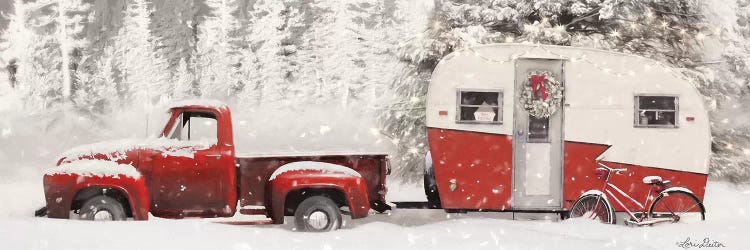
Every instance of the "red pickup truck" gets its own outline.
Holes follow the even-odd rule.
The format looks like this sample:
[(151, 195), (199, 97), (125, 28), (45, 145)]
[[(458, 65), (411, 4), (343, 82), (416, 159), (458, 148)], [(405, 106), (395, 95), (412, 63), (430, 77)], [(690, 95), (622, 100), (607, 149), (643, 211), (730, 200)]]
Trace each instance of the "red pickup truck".
[(385, 178), (389, 168), (386, 154), (378, 154), (236, 157), (233, 138), (231, 114), (228, 107), (218, 102), (198, 101), (180, 103), (169, 109), (169, 118), (158, 137), (139, 141), (126, 140), (80, 146), (64, 154), (55, 167), (45, 172), (43, 184), (46, 200), (46, 211), (41, 212), (51, 218), (69, 218), (73, 216), (88, 220), (124, 220), (131, 216), (134, 220), (147, 220), (150, 212), (154, 216), (170, 218), (197, 217), (232, 217), (235, 213), (267, 215), (275, 225), (283, 223), (285, 215), (294, 216), (297, 229), (307, 231), (330, 231), (341, 227), (341, 207), (347, 207), (352, 219), (366, 217), (371, 208), (381, 213), (391, 208), (385, 202)]

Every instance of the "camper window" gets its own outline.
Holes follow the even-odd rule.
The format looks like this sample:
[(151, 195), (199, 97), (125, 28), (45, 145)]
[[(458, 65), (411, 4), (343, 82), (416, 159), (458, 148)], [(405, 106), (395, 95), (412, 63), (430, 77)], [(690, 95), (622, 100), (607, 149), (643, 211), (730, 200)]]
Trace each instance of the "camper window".
[(502, 109), (501, 105), (503, 96), (501, 91), (488, 91), (484, 90), (480, 91), (468, 90), (459, 90), (457, 97), (458, 108), (457, 113), (457, 123), (479, 123), (502, 124)]
[(679, 106), (678, 97), (674, 96), (643, 96), (635, 96), (635, 127), (663, 127), (674, 128), (678, 127), (678, 110)]
[(529, 115), (529, 122), (527, 142), (532, 143), (550, 143), (549, 132), (549, 118), (539, 118)]

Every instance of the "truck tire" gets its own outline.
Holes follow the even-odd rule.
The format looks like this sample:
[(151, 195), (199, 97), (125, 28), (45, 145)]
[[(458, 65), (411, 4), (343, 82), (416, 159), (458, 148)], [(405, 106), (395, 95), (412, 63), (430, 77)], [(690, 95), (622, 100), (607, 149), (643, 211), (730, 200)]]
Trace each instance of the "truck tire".
[(327, 197), (323, 196), (311, 196), (300, 203), (295, 211), (295, 222), (297, 230), (309, 232), (320, 232), (333, 231), (339, 229), (341, 226), (342, 219), (340, 210), (334, 201)]
[(102, 221), (121, 221), (127, 219), (127, 215), (123, 207), (122, 203), (113, 198), (103, 195), (98, 195), (85, 201), (79, 211), (79, 219), (83, 220)]

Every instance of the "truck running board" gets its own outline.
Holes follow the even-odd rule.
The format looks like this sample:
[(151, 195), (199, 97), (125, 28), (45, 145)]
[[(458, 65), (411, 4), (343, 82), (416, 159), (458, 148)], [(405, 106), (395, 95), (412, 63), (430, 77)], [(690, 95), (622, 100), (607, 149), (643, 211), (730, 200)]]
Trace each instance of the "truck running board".
[(239, 212), (242, 214), (247, 215), (265, 215), (267, 214), (267, 210), (264, 208), (241, 208)]
[(257, 220), (255, 221), (215, 221), (214, 223), (224, 224), (229, 225), (269, 225), (273, 224), (273, 221), (271, 220)]
[(46, 217), (47, 215), (48, 210), (46, 206), (45, 206), (36, 210), (34, 214), (36, 218), (37, 217)]
[(410, 201), (408, 202), (393, 202), (396, 206), (396, 208), (401, 209), (441, 209), (443, 208), (432, 206), (427, 202), (414, 202)]

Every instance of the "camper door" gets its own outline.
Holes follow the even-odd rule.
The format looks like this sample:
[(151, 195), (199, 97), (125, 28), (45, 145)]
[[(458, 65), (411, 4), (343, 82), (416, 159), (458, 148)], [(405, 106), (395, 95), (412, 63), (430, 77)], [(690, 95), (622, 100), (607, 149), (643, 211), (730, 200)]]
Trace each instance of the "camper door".
[[(527, 100), (530, 86), (534, 98), (551, 98), (550, 88), (544, 88), (544, 80), (550, 80), (541, 76), (547, 73), (549, 78), (563, 84), (563, 61), (546, 59), (518, 59), (516, 63), (515, 80), (513, 153), (513, 190), (512, 205), (514, 210), (545, 210), (561, 208), (562, 185), (563, 149), (563, 101), (553, 114), (547, 118), (532, 115), (528, 106), (521, 103), (522, 95), (526, 94)], [(536, 86), (532, 86), (532, 78), (535, 78)]]

